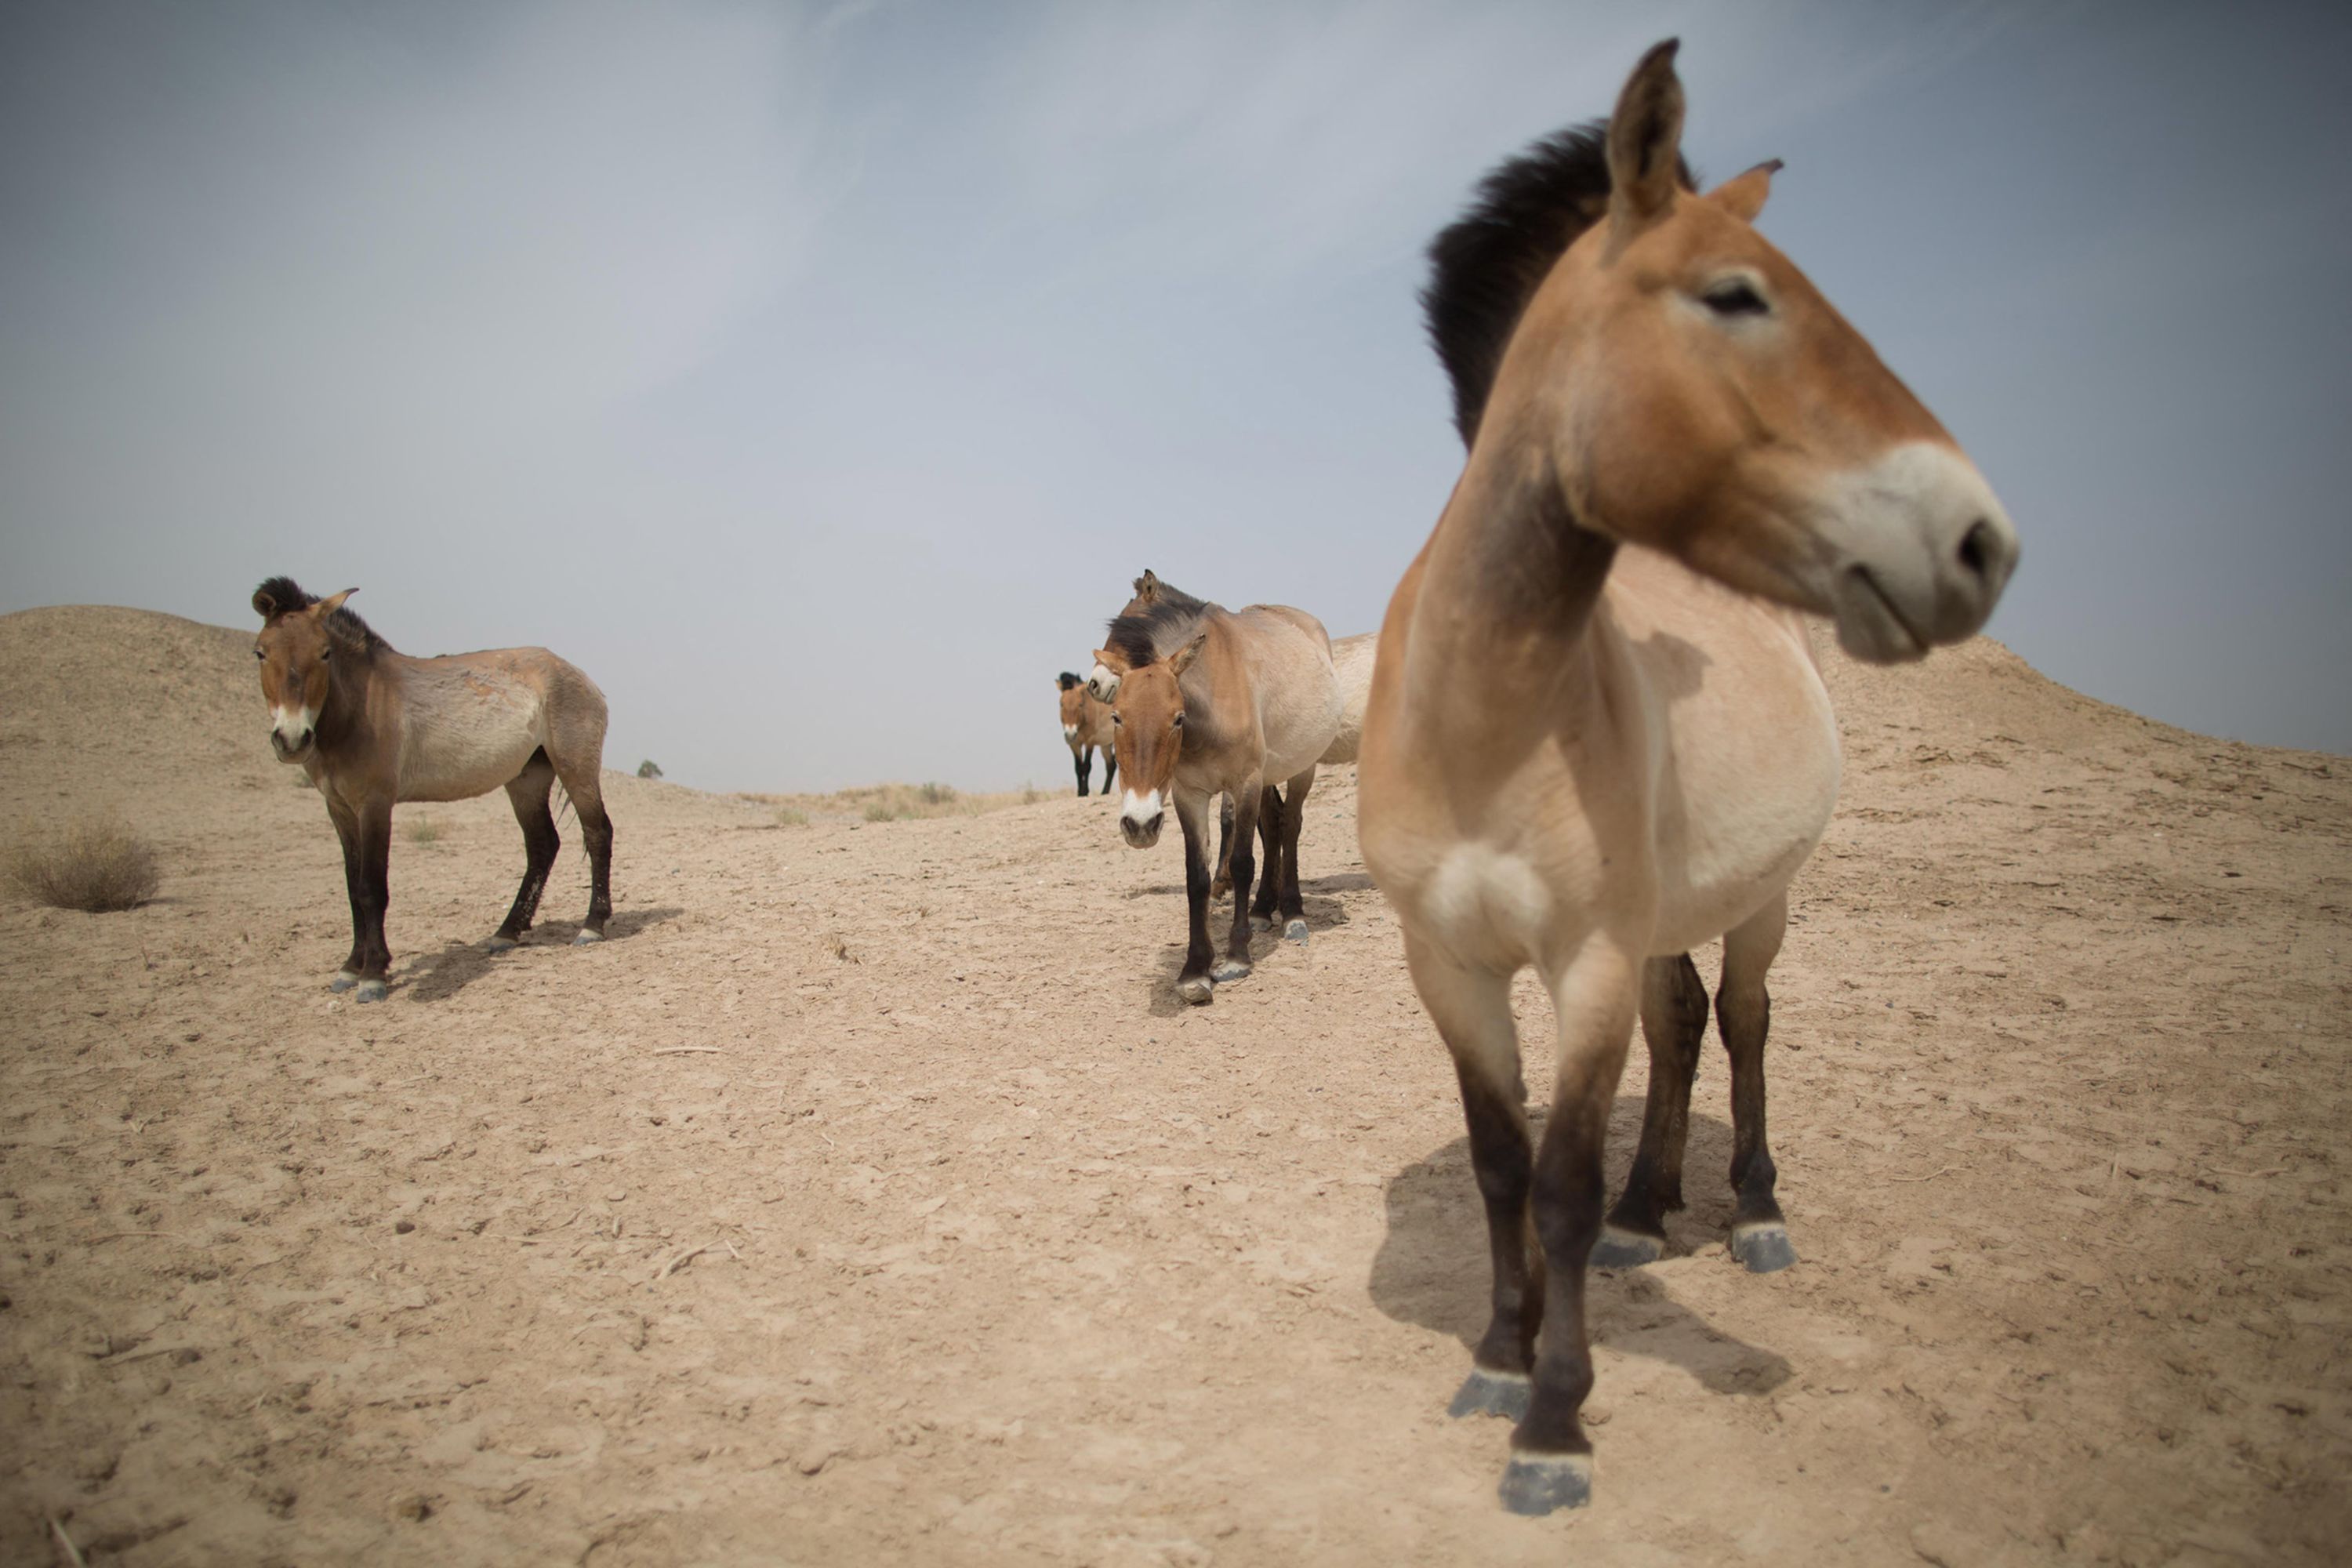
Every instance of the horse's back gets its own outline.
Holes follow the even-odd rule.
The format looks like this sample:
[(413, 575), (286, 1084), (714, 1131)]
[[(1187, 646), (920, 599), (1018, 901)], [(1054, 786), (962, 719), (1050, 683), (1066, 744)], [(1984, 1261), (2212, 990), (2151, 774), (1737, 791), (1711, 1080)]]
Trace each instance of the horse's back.
[(577, 795), (577, 777), (584, 771), (593, 789), (608, 715), (603, 693), (583, 671), (544, 648), (522, 647), (403, 660), (399, 673), (400, 727), (399, 797), (405, 802), (466, 799), (504, 785), (528, 766), (534, 752), (543, 750)]
[(1244, 636), (1244, 657), (1249, 665), (1265, 751), (1265, 775), (1270, 781), (1287, 779), (1316, 764), (1328, 749), (1340, 726), (1345, 706), (1332, 662), (1330, 641), (1320, 620), (1296, 606), (1256, 605), (1234, 613), (1232, 618)]

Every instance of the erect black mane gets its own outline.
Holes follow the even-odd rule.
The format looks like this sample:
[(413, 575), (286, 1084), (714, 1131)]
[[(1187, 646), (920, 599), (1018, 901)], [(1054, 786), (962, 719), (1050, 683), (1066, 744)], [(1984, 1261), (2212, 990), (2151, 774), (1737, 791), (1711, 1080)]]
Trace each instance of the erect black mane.
[[(327, 629), (339, 641), (369, 657), (391, 646), (355, 612), (346, 605), (337, 608), (327, 619)], [(288, 576), (276, 576), (264, 581), (255, 591), (256, 608), (265, 597), (273, 605), (275, 613), (281, 614), (309, 609), (320, 601)]]
[(1064, 671), (1057, 676), (1057, 685), (1059, 689), (1067, 691), (1082, 684), (1082, 678), (1073, 672)]
[(1109, 622), (1106, 647), (1119, 653), (1133, 668), (1148, 665), (1181, 647), (1202, 616), (1217, 606), (1161, 582), (1155, 600), (1140, 611), (1118, 616)]
[[(1472, 444), (1507, 343), (1526, 306), (1559, 258), (1579, 237), (1606, 216), (1612, 184), (1608, 165), (1606, 121), (1596, 121), (1554, 132), (1483, 178), (1470, 206), (1430, 244), (1431, 279), (1421, 293), (1427, 332), (1452, 384), (1457, 429), (1466, 447)], [(1695, 189), (1691, 170), (1677, 155), (1677, 171), (1683, 186)]]

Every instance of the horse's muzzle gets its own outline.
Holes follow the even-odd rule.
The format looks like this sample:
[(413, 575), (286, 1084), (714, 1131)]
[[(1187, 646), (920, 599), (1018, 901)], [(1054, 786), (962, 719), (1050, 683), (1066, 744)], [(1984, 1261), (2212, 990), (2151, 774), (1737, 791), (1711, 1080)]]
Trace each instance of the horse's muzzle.
[(273, 729), (270, 732), (270, 742), (278, 761), (286, 763), (299, 763), (311, 751), (316, 731), (306, 730), (297, 742), (289, 743), (282, 733)]
[(1160, 834), (1165, 816), (1164, 811), (1153, 813), (1148, 819), (1140, 821), (1122, 816), (1119, 824), (1122, 836), (1130, 847), (1148, 848), (1155, 845)]

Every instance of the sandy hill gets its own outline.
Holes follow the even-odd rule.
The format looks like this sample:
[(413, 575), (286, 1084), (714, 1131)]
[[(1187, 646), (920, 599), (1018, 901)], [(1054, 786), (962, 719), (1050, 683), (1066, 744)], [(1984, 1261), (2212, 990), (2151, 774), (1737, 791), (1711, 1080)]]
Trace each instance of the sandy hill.
[[(1493, 1507), (1505, 1429), (1442, 1417), (1484, 1317), (1485, 1245), (1450, 1072), (1402, 974), (1395, 927), (1354, 854), (1349, 771), (1317, 788), (1304, 843), (1313, 939), (1193, 1011), (1171, 994), (1183, 924), (1176, 850), (1126, 851), (1101, 800), (1059, 796), (978, 818), (780, 827), (768, 807), (608, 774), (617, 827), (615, 941), (571, 951), (584, 873), (567, 846), (533, 942), (495, 960), (481, 950), (521, 867), (503, 799), (431, 808), (436, 834), (394, 845), (392, 998), (362, 1010), (323, 988), (350, 937), (335, 847), (317, 800), (267, 754), (247, 635), (133, 611), (68, 608), (0, 617), (0, 801), (11, 836), (106, 805), (159, 841), (164, 897), (132, 913), (92, 918), (0, 900), (0, 1560), (46, 1561), (58, 1527), (91, 1563), (877, 1560), (1129, 1564), (1286, 1562), (2328, 1563), (2352, 1531), (2352, 1204), (2344, 1193), (2352, 800), (2342, 761), (2187, 735), (2065, 691), (1988, 642), (1899, 671), (1832, 665), (1850, 758), (1841, 816), (1805, 876), (1776, 984), (1770, 1125), (1800, 1267), (1759, 1280), (1725, 1260), (1726, 1074), (1710, 1047), (1669, 1257), (1595, 1284), (1597, 1494), (1587, 1513), (1529, 1525)], [(1532, 1083), (1545, 1083), (1547, 1013), (1531, 984), (1521, 998)], [(1613, 1123), (1621, 1172), (1644, 1079), (1637, 1059)]]

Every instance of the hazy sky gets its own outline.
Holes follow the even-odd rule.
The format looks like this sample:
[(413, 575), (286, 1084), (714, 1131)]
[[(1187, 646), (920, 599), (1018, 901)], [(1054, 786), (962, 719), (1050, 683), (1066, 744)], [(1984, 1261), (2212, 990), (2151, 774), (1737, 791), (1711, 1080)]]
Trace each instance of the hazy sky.
[(934, 777), (973, 788), (1066, 781), (1050, 678), (1084, 661), (1140, 568), (1219, 601), (1301, 604), (1339, 634), (1371, 628), (1459, 470), (1444, 382), (1420, 334), (1421, 250), (1484, 170), (1540, 132), (1605, 111), (1642, 47), (1677, 33), (1691, 110), (1685, 148), (1706, 178), (1786, 158), (1763, 224), (1969, 447), (2021, 526), (2024, 564), (1991, 629), (2053, 677), (2170, 721), (2253, 740), (2352, 751), (2352, 6), (2104, 5), (1589, 5), (1033, 4), (254, 5), (14, 1), (0, 12), (0, 611), (68, 601), (134, 605), (239, 626), (261, 576), (363, 590), (353, 605), (405, 652), (543, 642), (586, 668), (612, 700), (609, 762), (711, 788), (782, 789)]

